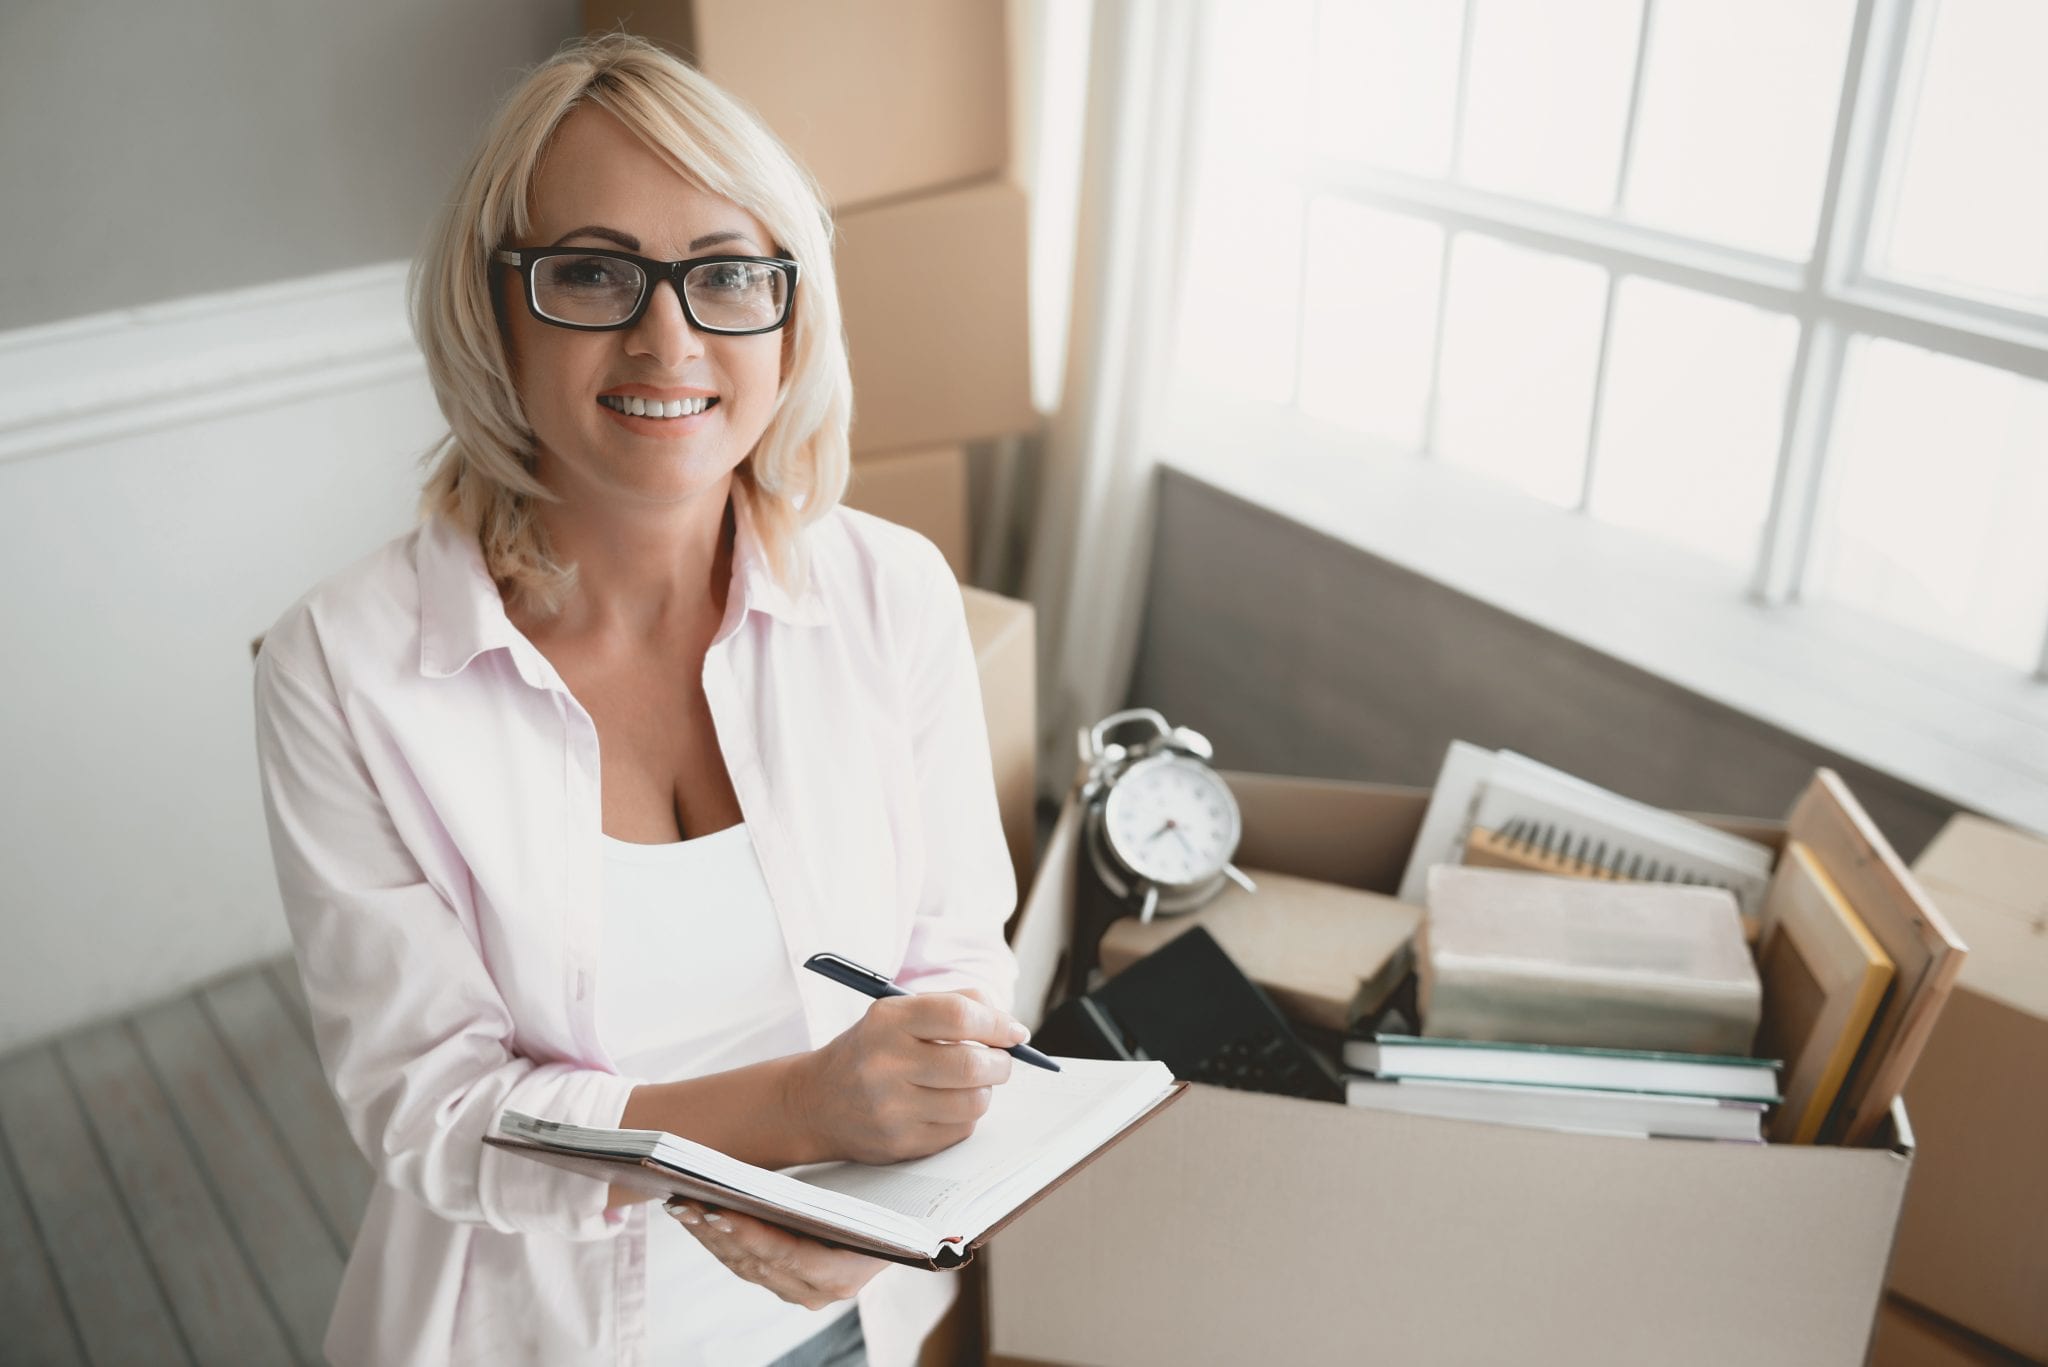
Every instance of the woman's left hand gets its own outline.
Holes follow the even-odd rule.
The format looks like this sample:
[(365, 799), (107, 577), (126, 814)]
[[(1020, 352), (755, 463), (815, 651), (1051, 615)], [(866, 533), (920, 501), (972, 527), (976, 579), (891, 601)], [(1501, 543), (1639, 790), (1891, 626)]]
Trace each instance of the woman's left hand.
[(692, 1202), (674, 1201), (663, 1207), (736, 1275), (767, 1288), (783, 1300), (816, 1310), (851, 1298), (889, 1263), (884, 1260), (830, 1246), (732, 1211), (708, 1209)]

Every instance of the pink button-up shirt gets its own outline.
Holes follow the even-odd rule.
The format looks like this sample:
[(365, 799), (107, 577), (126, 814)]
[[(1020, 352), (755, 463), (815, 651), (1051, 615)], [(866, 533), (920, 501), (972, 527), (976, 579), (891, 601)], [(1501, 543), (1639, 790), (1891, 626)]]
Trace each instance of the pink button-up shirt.
[[(599, 740), (593, 721), (546, 658), (509, 620), (475, 541), (436, 517), (311, 590), (267, 632), (255, 672), (258, 757), (275, 864), (324, 1066), (351, 1131), (379, 1177), (346, 1272), (325, 1347), (336, 1364), (616, 1364), (642, 1361), (646, 1203), (607, 1213), (605, 1185), (482, 1145), (506, 1108), (587, 1125), (616, 1126), (636, 1079), (619, 1075), (595, 1035), (602, 911)], [(775, 581), (739, 498), (727, 612), (706, 655), (702, 678), (720, 747), (763, 870), (791, 966), (818, 950), (846, 954), (920, 991), (976, 986), (1007, 1006), (1016, 968), (1001, 934), (1017, 892), (999, 821), (976, 669), (959, 591), (939, 552), (922, 536), (854, 510), (837, 509), (807, 530), (812, 576), (795, 595)], [(858, 1297), (873, 1362), (906, 1364), (954, 1294), (951, 1276), (891, 1266)], [(816, 1048), (855, 1022), (867, 1000), (810, 972), (796, 973), (810, 1042)]]

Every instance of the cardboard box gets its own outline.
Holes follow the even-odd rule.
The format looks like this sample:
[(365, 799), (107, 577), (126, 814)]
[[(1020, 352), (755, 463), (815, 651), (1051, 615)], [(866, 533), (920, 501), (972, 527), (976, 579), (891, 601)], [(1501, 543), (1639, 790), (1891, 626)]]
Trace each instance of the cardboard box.
[(844, 504), (914, 529), (931, 539), (942, 551), (957, 578), (965, 579), (970, 572), (971, 556), (966, 455), (958, 446), (863, 458), (853, 463)]
[[(1400, 1115), (1196, 1085), (1176, 1107), (1058, 1189), (988, 1249), (991, 1362), (1111, 1364), (1370, 1361), (1441, 1364), (1724, 1364), (1851, 1367), (1865, 1360), (1912, 1155), (1904, 1105), (1894, 1106), (1878, 1147), (1757, 1146), (1590, 1136)], [(1429, 797), (1422, 789), (1228, 774), (1244, 815), (1243, 863), (1390, 893), (1397, 887)], [(1068, 800), (1013, 938), (1022, 964), (1019, 1003), (1042, 1003), (1057, 974), (1070, 922), (1080, 813)], [(1716, 823), (1778, 845), (1783, 832), (1764, 823)]]
[(1958, 983), (1906, 1090), (1923, 1148), (1902, 1219), (1890, 1286), (1894, 1292), (2034, 1359), (2048, 1360), (2048, 842), (1967, 814), (1954, 817), (1914, 864), (1917, 879), (1971, 949)]
[(1032, 404), (1027, 276), (1028, 201), (1020, 187), (998, 179), (943, 193), (839, 215), (836, 262), (854, 386), (853, 450), (857, 453), (898, 451), (1007, 435), (1035, 429), (1039, 420)]
[(969, 586), (962, 586), (967, 619), (976, 654), (984, 710), (987, 720), (999, 809), (1017, 880), (1020, 902), (1030, 887), (1035, 859), (1036, 668), (1035, 613), (1031, 604)]
[(1007, 6), (985, 0), (863, 0), (857, 5), (828, 0), (694, 0), (692, 51), (698, 68), (753, 108), (815, 174), (830, 203), (841, 209), (875, 200), (916, 194), (1002, 173), (1010, 154)]
[(2015, 1367), (2028, 1361), (1968, 1332), (1951, 1323), (1945, 1322), (1893, 1296), (1886, 1296), (1878, 1315), (1869, 1367)]

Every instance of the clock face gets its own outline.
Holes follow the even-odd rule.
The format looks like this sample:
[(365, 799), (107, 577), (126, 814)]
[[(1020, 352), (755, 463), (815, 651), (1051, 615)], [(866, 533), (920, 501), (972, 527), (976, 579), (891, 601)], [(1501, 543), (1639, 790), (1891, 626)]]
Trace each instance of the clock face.
[(1146, 760), (1123, 775), (1112, 790), (1104, 808), (1105, 831), (1116, 854), (1134, 873), (1153, 882), (1168, 885), (1193, 884), (1216, 875), (1235, 852), (1241, 829), (1237, 806), (1223, 780), (1207, 767), (1175, 755)]

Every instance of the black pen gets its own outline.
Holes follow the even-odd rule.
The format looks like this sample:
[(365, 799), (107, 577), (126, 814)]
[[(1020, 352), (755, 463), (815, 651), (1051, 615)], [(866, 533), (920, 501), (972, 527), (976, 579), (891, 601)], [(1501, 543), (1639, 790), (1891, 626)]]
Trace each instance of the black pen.
[[(813, 955), (805, 961), (803, 967), (860, 992), (874, 999), (910, 995), (906, 990), (878, 974), (835, 954), (821, 953)], [(1027, 1044), (1017, 1044), (1004, 1051), (1020, 1061), (1055, 1072), (1061, 1071), (1058, 1064), (1050, 1057)]]

